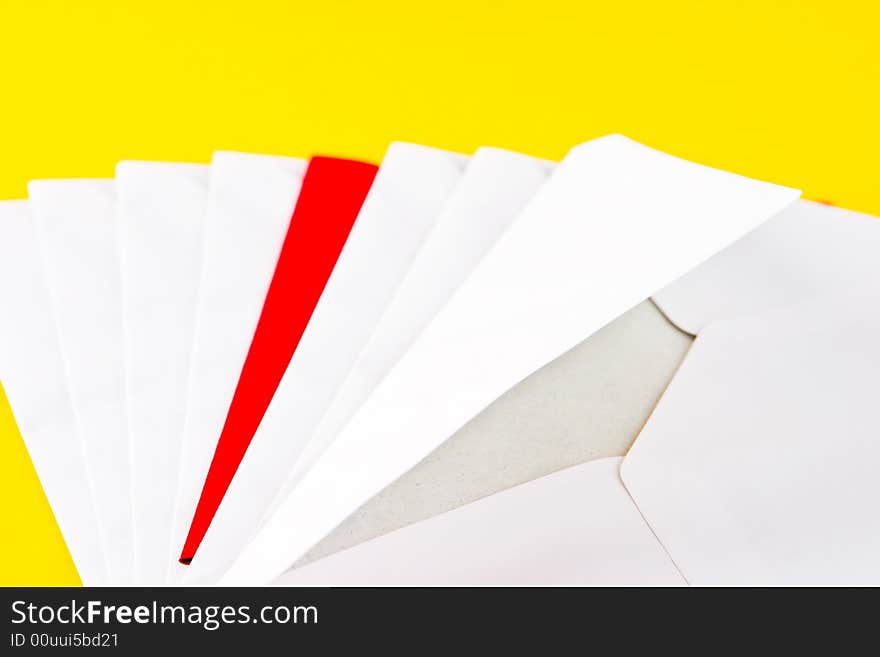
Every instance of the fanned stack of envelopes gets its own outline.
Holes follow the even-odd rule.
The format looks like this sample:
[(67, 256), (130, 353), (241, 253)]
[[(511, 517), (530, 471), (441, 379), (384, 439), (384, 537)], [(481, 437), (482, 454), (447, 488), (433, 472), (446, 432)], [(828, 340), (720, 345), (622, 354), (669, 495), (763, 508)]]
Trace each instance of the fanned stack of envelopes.
[[(130, 161), (118, 164), (115, 179), (34, 180), (27, 201), (0, 202), (0, 378), (52, 509), (84, 583), (89, 585), (242, 584), (880, 584), (880, 402), (880, 220), (798, 199), (799, 192), (681, 160), (616, 135), (575, 146), (559, 164), (484, 147), (469, 156), (406, 143), (392, 143), (380, 165), (323, 157), (307, 160), (219, 151), (208, 165)], [(696, 339), (629, 451), (548, 474), (291, 570), (302, 557), (363, 504), (394, 482), (507, 392), (649, 297), (670, 322)], [(640, 403), (615, 390), (614, 404)]]

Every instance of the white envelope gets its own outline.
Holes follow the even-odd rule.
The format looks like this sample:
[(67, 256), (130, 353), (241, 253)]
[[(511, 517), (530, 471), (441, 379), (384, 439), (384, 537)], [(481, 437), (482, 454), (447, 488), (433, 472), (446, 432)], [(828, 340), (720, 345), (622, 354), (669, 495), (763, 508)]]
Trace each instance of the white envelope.
[(633, 503), (619, 478), (620, 457), (596, 460), (551, 474), (391, 533), (283, 575), (275, 584), (335, 586), (680, 586), (686, 584)]
[(467, 158), (458, 154), (410, 144), (397, 143), (391, 145), (300, 342), (257, 431), (190, 566), (186, 581), (209, 581), (220, 574), (252, 534), (315, 427), (360, 352), (461, 175)]
[(877, 262), (880, 251), (880, 218), (806, 201), (799, 201), (736, 243), (654, 295), (653, 300), (670, 320), (684, 331), (696, 334), (705, 326), (713, 322), (809, 299), (820, 294), (846, 290), (869, 277), (877, 277)]
[(870, 294), (854, 297), (842, 293), (757, 316), (718, 322), (704, 328), (625, 460), (620, 474), (644, 517), (688, 581), (698, 585), (879, 585), (880, 581), (880, 514), (876, 513), (880, 490), (877, 471), (880, 460), (880, 413), (876, 392), (880, 367), (880, 259)]
[(586, 338), (593, 332), (781, 210), (798, 196), (797, 192), (690, 163), (653, 150), (619, 136), (609, 136), (574, 148), (540, 191), (327, 450), (270, 519), (221, 581), (229, 584), (267, 582), (281, 573), (361, 504), (400, 476), (513, 385)]
[(149, 162), (122, 162), (115, 168), (120, 215), (123, 318), (126, 358), (126, 385), (131, 442), (136, 583), (155, 586), (164, 582), (169, 565), (169, 554), (183, 430), (188, 376), (201, 269), (204, 218), (207, 195), (209, 167), (204, 165)]
[(351, 417), (433, 317), (443, 306), (548, 177), (554, 163), (495, 148), (480, 148), (469, 161), (458, 185), (445, 206), (390, 303), (296, 464), (290, 476), (273, 504), (263, 516), (266, 520), (325, 449), (332, 442)]
[[(0, 321), (0, 376), (14, 416), (57, 522), (83, 583), (89, 586), (109, 584), (103, 547), (104, 541), (95, 509), (93, 494), (64, 369), (48, 288), (41, 265), (41, 258), (27, 201), (5, 201), (0, 203), (0, 306), (3, 310), (4, 321)], [(13, 533), (21, 529), (10, 527), (5, 530)]]
[(96, 511), (102, 528), (109, 579), (115, 585), (132, 584), (134, 571), (130, 451), (126, 410), (118, 231), (115, 188), (112, 180), (79, 180), (31, 181), (28, 190), (57, 328), (66, 377), (95, 495)]
[[(168, 563), (175, 564), (182, 548), (251, 342), (298, 195), (307, 164), (305, 160), (273, 156), (218, 151), (212, 158), (207, 206), (202, 269), (190, 371), (173, 532)], [(169, 572), (172, 581), (183, 575), (186, 567), (174, 564)]]

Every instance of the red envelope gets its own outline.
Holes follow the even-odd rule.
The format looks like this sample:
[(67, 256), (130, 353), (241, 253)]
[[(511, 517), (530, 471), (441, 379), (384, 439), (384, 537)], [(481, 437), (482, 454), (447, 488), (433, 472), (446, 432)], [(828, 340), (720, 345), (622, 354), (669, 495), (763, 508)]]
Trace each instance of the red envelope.
[(375, 165), (362, 162), (315, 156), (310, 161), (254, 335), (201, 494), (180, 559), (181, 563), (190, 563), (214, 516), (289, 363), (342, 249), (378, 169)]

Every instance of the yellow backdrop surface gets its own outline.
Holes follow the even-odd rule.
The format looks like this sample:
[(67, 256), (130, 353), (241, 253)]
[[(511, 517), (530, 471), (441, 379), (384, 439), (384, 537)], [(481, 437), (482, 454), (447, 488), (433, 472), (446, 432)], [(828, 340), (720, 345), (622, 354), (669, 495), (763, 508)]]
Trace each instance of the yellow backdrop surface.
[[(466, 152), (486, 143), (556, 160), (578, 142), (613, 130), (693, 160), (803, 189), (806, 196), (880, 214), (880, 2), (780, 0), (626, 2), (445, 0), (439, 3), (322, 1), (248, 2), (0, 0), (0, 198), (23, 197), (29, 178), (112, 175), (115, 162), (123, 158), (207, 161), (213, 149), (229, 149), (303, 156), (318, 152), (379, 160), (390, 140), (409, 140)], [(75, 584), (79, 582), (4, 397), (0, 397), (0, 584)]]

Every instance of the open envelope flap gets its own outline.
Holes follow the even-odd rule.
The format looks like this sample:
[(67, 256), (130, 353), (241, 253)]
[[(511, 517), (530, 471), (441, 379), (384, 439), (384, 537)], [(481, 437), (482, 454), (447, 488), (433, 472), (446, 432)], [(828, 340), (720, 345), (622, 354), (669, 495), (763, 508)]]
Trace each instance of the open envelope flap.
[(621, 457), (600, 459), (562, 470), (412, 525), (285, 574), (277, 583), (288, 585), (455, 585), (470, 586), (553, 585), (651, 585), (674, 586), (686, 583), (639, 514), (618, 476)]
[(805, 300), (820, 294), (846, 290), (863, 280), (880, 277), (880, 218), (813, 202), (799, 201), (735, 243), (654, 295), (653, 300), (673, 323), (686, 332), (696, 334), (709, 323)]
[(278, 575), (366, 500), (400, 476), (508, 389), (644, 299), (775, 214), (798, 197), (798, 192), (697, 165), (656, 151), (620, 136), (610, 136), (576, 147), (557, 168), (541, 190), (401, 360), (266, 525), (228, 574), (227, 583), (264, 581)]
[(880, 461), (880, 407), (877, 403), (877, 380), (880, 364), (880, 288), (862, 294), (827, 297), (763, 315), (715, 323), (703, 330), (623, 463), (621, 475), (640, 510), (690, 584), (716, 585), (848, 585), (880, 584), (880, 515), (876, 514), (880, 488), (876, 474)]

